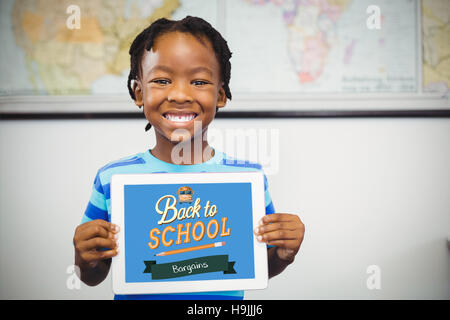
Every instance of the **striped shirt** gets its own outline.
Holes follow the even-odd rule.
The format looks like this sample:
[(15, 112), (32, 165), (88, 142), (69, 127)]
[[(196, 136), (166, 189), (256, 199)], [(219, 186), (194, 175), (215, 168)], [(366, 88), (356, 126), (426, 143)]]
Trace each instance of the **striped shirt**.
[[(203, 163), (190, 165), (177, 165), (165, 162), (153, 156), (150, 151), (141, 153), (115, 161), (111, 162), (99, 169), (94, 180), (91, 196), (82, 219), (82, 223), (98, 219), (102, 219), (109, 222), (111, 215), (110, 182), (112, 174), (149, 173), (166, 173), (189, 172), (228, 172), (251, 171), (262, 171), (261, 165), (257, 163), (234, 159), (221, 152), (215, 150), (214, 156), (209, 160)], [(242, 300), (244, 295), (244, 291), (225, 291), (223, 292), (212, 292), (190, 293), (135, 295), (115, 295), (115, 300), (126, 299), (179, 299), (188, 300), (192, 299), (196, 300), (219, 299), (217, 300), (233, 299)], [(270, 214), (275, 212), (274, 207), (268, 189), (267, 179), (264, 174), (265, 194), (265, 202), (266, 214)]]

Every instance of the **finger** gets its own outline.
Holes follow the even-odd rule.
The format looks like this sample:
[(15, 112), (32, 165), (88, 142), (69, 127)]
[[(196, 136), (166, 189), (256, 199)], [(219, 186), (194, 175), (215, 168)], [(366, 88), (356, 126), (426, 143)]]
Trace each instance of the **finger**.
[(76, 240), (79, 242), (88, 240), (99, 237), (102, 238), (109, 238), (110, 233), (108, 229), (106, 229), (102, 226), (98, 225), (92, 225), (88, 228), (86, 228), (77, 234)]
[(117, 234), (118, 226), (116, 229), (116, 225), (110, 223), (106, 221), (101, 219), (97, 219), (86, 223), (80, 226), (77, 230), (75, 234), (74, 241), (81, 241), (89, 239), (96, 237), (101, 237), (105, 238), (109, 237), (113, 237), (116, 232)]
[(272, 213), (274, 214), (269, 214), (264, 216), (260, 221), (260, 225), (277, 222), (284, 222), (293, 221), (294, 219), (298, 219), (298, 217), (297, 216), (292, 214), (278, 213)]
[(79, 226), (79, 227), (83, 229), (92, 227), (93, 225), (97, 225), (102, 227), (110, 231), (115, 233), (119, 232), (119, 227), (116, 225), (105, 220), (101, 219), (97, 219), (85, 223)]
[(94, 268), (96, 264), (95, 262), (106, 259), (111, 258), (117, 255), (118, 253), (118, 249), (111, 249), (113, 250), (100, 251), (96, 251), (94, 250), (90, 251), (86, 251), (81, 254), (81, 258), (86, 262), (90, 264)]
[(118, 247), (117, 243), (114, 239), (97, 237), (92, 239), (91, 239), (81, 242), (76, 248), (80, 251), (88, 251), (107, 248), (108, 249), (114, 249)]
[(110, 231), (114, 233), (118, 233), (120, 230), (119, 226), (110, 222), (106, 221), (102, 219), (96, 219), (98, 220), (93, 220), (95, 221), (102, 226)]
[(254, 231), (256, 235), (277, 230), (293, 230), (291, 231), (298, 229), (298, 228), (295, 224), (283, 222), (275, 222), (277, 223), (273, 223), (256, 227)]
[(298, 239), (298, 232), (293, 231), (289, 230), (277, 230), (269, 232), (268, 232), (257, 236), (257, 240), (261, 242), (266, 242), (279, 240), (283, 240)]

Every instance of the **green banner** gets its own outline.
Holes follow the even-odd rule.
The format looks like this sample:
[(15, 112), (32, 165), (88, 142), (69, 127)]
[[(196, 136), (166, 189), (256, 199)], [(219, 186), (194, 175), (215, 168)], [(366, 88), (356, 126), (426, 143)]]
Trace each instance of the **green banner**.
[(233, 274), (237, 272), (233, 269), (235, 262), (228, 262), (228, 255), (214, 255), (179, 261), (161, 264), (157, 264), (155, 260), (147, 261), (143, 261), (146, 267), (143, 273), (152, 273), (152, 278), (153, 280), (173, 278), (205, 273), (222, 271), (225, 274)]

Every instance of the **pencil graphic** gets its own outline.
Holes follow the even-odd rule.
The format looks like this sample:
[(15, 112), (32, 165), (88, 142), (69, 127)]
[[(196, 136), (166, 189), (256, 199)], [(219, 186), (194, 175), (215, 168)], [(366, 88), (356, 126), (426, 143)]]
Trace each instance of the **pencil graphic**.
[(225, 244), (224, 240), (223, 242), (217, 242), (209, 244), (201, 245), (193, 247), (186, 248), (173, 250), (169, 251), (161, 252), (154, 255), (156, 256), (163, 256), (170, 255), (187, 252), (199, 250), (216, 247), (220, 247), (225, 245)]

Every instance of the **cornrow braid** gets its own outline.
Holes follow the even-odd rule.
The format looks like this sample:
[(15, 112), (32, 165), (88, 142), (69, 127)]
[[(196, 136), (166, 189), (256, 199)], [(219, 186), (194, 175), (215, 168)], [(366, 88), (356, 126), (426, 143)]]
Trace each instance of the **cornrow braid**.
[[(161, 18), (153, 22), (150, 26), (145, 29), (136, 37), (131, 45), (129, 52), (130, 56), (130, 70), (127, 85), (130, 96), (134, 101), (136, 98), (132, 86), (132, 82), (142, 76), (141, 61), (145, 50), (150, 51), (153, 46), (155, 39), (162, 34), (175, 31), (190, 33), (203, 43), (202, 36), (206, 37), (211, 43), (220, 67), (221, 79), (226, 96), (230, 101), (232, 97), (229, 85), (231, 74), (231, 66), (230, 59), (232, 54), (226, 41), (217, 30), (212, 27), (208, 22), (198, 17), (187, 16), (181, 20), (170, 20), (165, 18)], [(152, 127), (149, 122), (144, 130), (147, 131)]]

